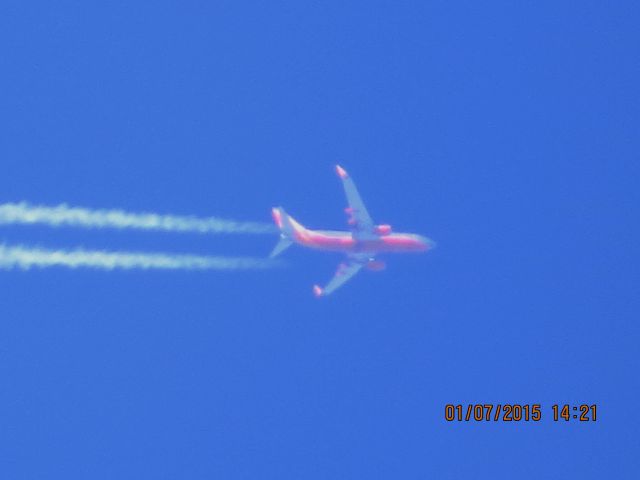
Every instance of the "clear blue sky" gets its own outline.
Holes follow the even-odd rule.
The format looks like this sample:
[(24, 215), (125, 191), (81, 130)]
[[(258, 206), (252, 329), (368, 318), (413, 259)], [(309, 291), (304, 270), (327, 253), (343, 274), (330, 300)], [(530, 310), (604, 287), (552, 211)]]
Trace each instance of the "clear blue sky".
[[(639, 270), (638, 266), (640, 13), (637, 2), (458, 2), (240, 2), (7, 1), (0, 8), (0, 202), (21, 201), (270, 221), (270, 206), (280, 205), (309, 227), (338, 228), (344, 226), (344, 196), (332, 168), (339, 161), (352, 173), (375, 220), (433, 237), (439, 247), (428, 255), (390, 258), (385, 273), (364, 273), (333, 296), (317, 302), (310, 285), (329, 280), (340, 257), (297, 249), (287, 252), (288, 267), (276, 271), (223, 273), (100, 272), (56, 269), (0, 273), (0, 477), (8, 479), (219, 478), (636, 478), (639, 465), (638, 412)], [(8, 244), (264, 256), (276, 241), (269, 236), (225, 237), (14, 227), (0, 227), (0, 240)], [(445, 403), (543, 403), (541, 423), (446, 423)], [(598, 404), (597, 423), (553, 423), (552, 403)]]

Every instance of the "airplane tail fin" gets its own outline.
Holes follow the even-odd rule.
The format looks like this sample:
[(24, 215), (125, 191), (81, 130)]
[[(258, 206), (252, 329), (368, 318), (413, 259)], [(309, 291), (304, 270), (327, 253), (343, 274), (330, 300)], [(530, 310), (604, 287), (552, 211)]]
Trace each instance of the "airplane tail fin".
[(275, 223), (280, 230), (280, 239), (269, 256), (272, 259), (290, 247), (304, 230), (304, 227), (287, 214), (282, 207), (274, 207), (272, 210), (272, 215)]

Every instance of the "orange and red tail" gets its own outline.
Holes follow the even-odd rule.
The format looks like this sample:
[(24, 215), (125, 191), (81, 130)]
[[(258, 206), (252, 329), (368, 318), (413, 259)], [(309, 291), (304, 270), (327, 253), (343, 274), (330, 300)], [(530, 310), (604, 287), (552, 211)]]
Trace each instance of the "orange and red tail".
[(289, 215), (285, 211), (282, 207), (274, 207), (272, 210), (272, 214), (274, 221), (280, 232), (280, 239), (269, 256), (272, 258), (278, 255), (284, 251), (303, 235), (306, 229)]

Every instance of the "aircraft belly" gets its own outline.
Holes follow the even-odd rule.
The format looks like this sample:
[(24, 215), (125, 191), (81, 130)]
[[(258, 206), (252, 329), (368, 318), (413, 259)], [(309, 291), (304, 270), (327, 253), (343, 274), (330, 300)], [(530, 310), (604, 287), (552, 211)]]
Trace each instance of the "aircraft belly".
[(419, 246), (414, 239), (402, 234), (384, 236), (370, 239), (357, 239), (348, 234), (341, 232), (319, 231), (312, 231), (306, 230), (298, 239), (299, 243), (313, 249), (350, 253), (361, 253), (374, 254), (380, 252), (404, 252), (420, 250)]
[(304, 242), (307, 247), (323, 250), (348, 252), (353, 250), (355, 243), (354, 239), (349, 235), (336, 235), (313, 232), (309, 236), (306, 242)]
[(358, 242), (357, 251), (368, 252), (403, 252), (416, 250), (415, 244), (412, 240), (401, 237), (386, 236), (373, 240), (367, 240)]

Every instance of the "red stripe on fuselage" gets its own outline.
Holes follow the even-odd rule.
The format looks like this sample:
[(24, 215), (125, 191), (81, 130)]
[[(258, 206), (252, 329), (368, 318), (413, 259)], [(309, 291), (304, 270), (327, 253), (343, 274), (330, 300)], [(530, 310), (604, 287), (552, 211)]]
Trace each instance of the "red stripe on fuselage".
[(379, 237), (371, 240), (356, 240), (347, 232), (324, 232), (309, 230), (296, 230), (296, 240), (301, 244), (310, 248), (332, 251), (348, 252), (401, 252), (424, 251), (429, 248), (428, 244), (423, 241), (418, 237), (410, 234), (397, 233)]
[(305, 230), (303, 231), (296, 231), (296, 240), (301, 244), (308, 247), (324, 250), (339, 251), (352, 251), (356, 243), (349, 233), (343, 233), (339, 232), (333, 233), (320, 232), (311, 230)]

